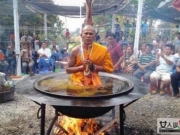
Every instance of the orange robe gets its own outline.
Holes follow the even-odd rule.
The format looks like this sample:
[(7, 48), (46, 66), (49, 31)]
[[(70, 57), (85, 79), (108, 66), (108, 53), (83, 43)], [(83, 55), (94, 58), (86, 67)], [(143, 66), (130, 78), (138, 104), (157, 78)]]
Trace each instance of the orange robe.
[[(89, 58), (92, 63), (98, 66), (102, 66), (105, 71), (105, 72), (112, 73), (114, 69), (113, 70), (113, 65), (110, 54), (107, 49), (107, 48), (99, 44), (94, 42), (92, 46), (92, 50), (90, 55), (89, 52), (90, 51), (85, 51), (84, 54), (84, 58), (86, 58), (88, 54), (89, 56)], [(73, 84), (78, 84), (82, 85), (86, 84), (88, 80), (86, 76), (85, 77), (83, 72), (76, 72), (71, 75), (71, 80)], [(101, 82), (97, 72), (92, 72), (91, 74), (92, 78), (93, 86), (97, 86), (101, 84)], [(79, 66), (83, 64), (82, 55), (83, 54), (79, 54), (76, 58), (75, 62), (75, 66)]]

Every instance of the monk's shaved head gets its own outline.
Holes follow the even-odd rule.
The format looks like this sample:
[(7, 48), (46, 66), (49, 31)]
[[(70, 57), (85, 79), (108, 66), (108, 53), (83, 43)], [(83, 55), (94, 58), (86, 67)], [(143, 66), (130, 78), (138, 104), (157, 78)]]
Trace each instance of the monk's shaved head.
[(95, 29), (90, 25), (86, 25), (82, 30), (81, 35), (81, 39), (82, 37), (83, 44), (88, 45), (92, 45), (93, 41), (94, 43), (95, 35)]
[(91, 29), (95, 34), (95, 30), (93, 26), (89, 25), (85, 25), (82, 30), (81, 33), (88, 29), (90, 30)]

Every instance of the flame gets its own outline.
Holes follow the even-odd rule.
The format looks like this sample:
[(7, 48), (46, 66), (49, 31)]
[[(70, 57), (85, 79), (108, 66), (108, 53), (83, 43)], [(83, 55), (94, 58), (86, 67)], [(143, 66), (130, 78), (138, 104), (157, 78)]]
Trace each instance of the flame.
[[(101, 128), (99, 124), (93, 119), (81, 119), (73, 118), (65, 116), (62, 116), (59, 120), (58, 118), (58, 122), (59, 128), (57, 125), (54, 130), (54, 135), (68, 135), (66, 134), (71, 135), (93, 135)], [(104, 135), (104, 133), (100, 133), (102, 134), (98, 134), (100, 135)], [(65, 130), (63, 130), (59, 127), (61, 127)], [(67, 130), (67, 134), (66, 132)]]

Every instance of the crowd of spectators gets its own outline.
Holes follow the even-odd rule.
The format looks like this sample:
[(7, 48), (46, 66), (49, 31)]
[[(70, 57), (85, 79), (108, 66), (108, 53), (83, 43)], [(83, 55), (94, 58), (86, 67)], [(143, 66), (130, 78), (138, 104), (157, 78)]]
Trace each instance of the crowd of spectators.
[(8, 46), (6, 46), (2, 43), (0, 43), (0, 68), (1, 72), (3, 72), (7, 74), (7, 76), (12, 76), (16, 74), (16, 58), (20, 56), (21, 60), (22, 73), (29, 74), (31, 75), (35, 73), (38, 73), (38, 65), (39, 59), (44, 58), (51, 58), (55, 61), (67, 61), (68, 59), (69, 53), (67, 52), (67, 48), (59, 48), (59, 45), (57, 45), (55, 40), (52, 41), (52, 43), (48, 43), (47, 41), (40, 41), (38, 36), (36, 35), (32, 36), (28, 34), (30, 33), (26, 30), (20, 40), (20, 53), (18, 56), (15, 51), (15, 46), (14, 39), (9, 39), (12, 41), (10, 41)]
[[(150, 43), (141, 43), (140, 46), (137, 57), (133, 54), (133, 46), (132, 44), (127, 42), (128, 43), (120, 42), (122, 41), (117, 42), (115, 33), (108, 33), (106, 38), (108, 43), (107, 47), (111, 55), (112, 60), (114, 65), (114, 73), (117, 74), (121, 73), (128, 74), (132, 75), (139, 79), (148, 84), (150, 84), (152, 89), (151, 94), (155, 94), (159, 91), (160, 95), (164, 95), (167, 88), (170, 85), (171, 81), (170, 81), (173, 77), (177, 77), (176, 78), (176, 86), (179, 80), (180, 82), (180, 73), (176, 72), (172, 74), (173, 70), (175, 70), (176, 64), (180, 57), (180, 33), (178, 32), (176, 37), (174, 41), (169, 41), (167, 37), (161, 38), (161, 36), (157, 35), (155, 39)], [(179, 95), (179, 90), (177, 89), (178, 85), (174, 89), (173, 82), (172, 81), (173, 92), (174, 90), (174, 94), (177, 98)], [(157, 86), (158, 79), (162, 81), (160, 89)]]
[[(180, 33), (177, 33), (177, 36), (174, 41), (170, 41), (167, 36), (162, 38), (158, 34), (151, 43), (141, 43), (140, 41), (139, 49), (137, 57), (133, 54), (133, 44), (128, 42), (126, 39), (127, 35), (129, 32), (128, 27), (129, 29), (129, 21), (127, 20), (124, 22), (127, 27), (125, 33), (117, 33), (121, 32), (121, 28), (116, 29), (115, 33), (111, 33), (110, 30), (106, 35), (106, 39), (108, 51), (110, 52), (114, 67), (114, 73), (117, 74), (121, 73), (128, 74), (132, 75), (141, 80), (151, 85), (153, 90), (151, 91), (153, 95), (159, 91), (161, 95), (164, 95), (167, 87), (170, 83), (174, 76), (180, 80), (180, 75), (176, 71), (172, 74), (173, 70), (179, 71), (180, 68), (176, 67), (175, 69), (176, 64), (180, 57)], [(68, 48), (61, 48), (57, 45), (54, 39), (50, 44), (46, 42), (41, 42), (38, 36), (31, 37), (26, 30), (21, 38), (21, 42), (20, 46), (21, 50), (19, 57), (21, 57), (22, 65), (22, 72), (28, 74), (32, 74), (37, 73), (39, 59), (44, 58), (52, 58), (55, 62), (62, 61), (67, 62), (69, 57)], [(12, 40), (6, 48), (0, 43), (0, 70), (5, 73), (9, 75), (15, 75), (16, 63), (16, 58), (15, 45)], [(162, 87), (158, 90), (157, 84), (157, 80), (162, 80)], [(179, 96), (179, 93), (176, 87), (172, 86), (174, 91), (175, 96)], [(119, 41), (118, 38), (121, 36), (122, 37)], [(143, 37), (147, 35), (144, 33)], [(144, 24), (145, 26), (146, 22), (145, 20)], [(142, 32), (145, 32), (143, 28)], [(118, 18), (116, 21), (118, 22)], [(64, 68), (65, 66), (61, 67)]]

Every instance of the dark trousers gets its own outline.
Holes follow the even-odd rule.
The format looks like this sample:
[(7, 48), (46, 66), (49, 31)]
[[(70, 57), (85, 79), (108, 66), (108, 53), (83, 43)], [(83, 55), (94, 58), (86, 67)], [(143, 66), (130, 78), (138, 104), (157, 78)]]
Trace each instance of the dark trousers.
[(178, 89), (179, 85), (180, 77), (180, 72), (176, 72), (172, 74), (171, 75), (171, 84), (173, 89), (174, 95), (178, 94), (179, 92), (179, 87)]

